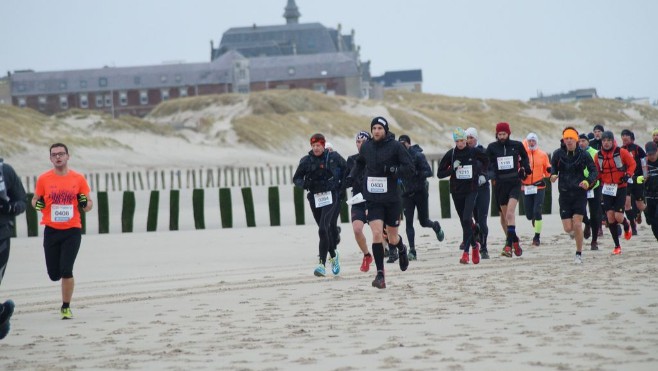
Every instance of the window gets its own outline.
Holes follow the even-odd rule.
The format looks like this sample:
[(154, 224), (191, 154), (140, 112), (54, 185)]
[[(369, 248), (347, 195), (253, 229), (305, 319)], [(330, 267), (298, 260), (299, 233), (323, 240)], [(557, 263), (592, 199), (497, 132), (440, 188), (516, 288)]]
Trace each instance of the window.
[(181, 83), (182, 78), (180, 74), (177, 74), (175, 77), (175, 81), (179, 83), (180, 81)]
[(168, 100), (169, 98), (169, 90), (167, 89), (161, 89), (161, 100), (164, 101)]
[(110, 107), (113, 106), (113, 102), (112, 95), (108, 94), (106, 94), (104, 98), (105, 104), (106, 107)]
[(128, 104), (127, 93), (126, 91), (123, 91), (119, 92), (119, 102), (121, 106), (125, 106)]
[(149, 102), (148, 96), (148, 92), (145, 90), (141, 90), (140, 93), (140, 104), (143, 105), (147, 105)]
[(246, 78), (246, 73), (245, 69), (241, 68), (239, 70), (239, 79), (241, 80), (245, 80)]
[(87, 81), (85, 80), (80, 80), (80, 87), (83, 88), (87, 88)]
[(135, 85), (140, 85), (141, 83), (141, 78), (140, 76), (136, 76), (135, 75), (134, 80)]
[(22, 108), (26, 107), (26, 99), (24, 98), (19, 98), (18, 101), (18, 106)]
[(60, 95), (59, 97), (60, 105), (61, 109), (66, 110), (67, 110), (69, 106), (68, 103), (68, 96), (66, 95)]
[(95, 99), (96, 107), (100, 108), (103, 107), (103, 96), (99, 93), (97, 93)]
[(80, 94), (79, 98), (80, 100), (80, 107), (83, 108), (88, 108), (89, 103), (88, 100), (88, 95), (86, 94)]
[(238, 88), (238, 93), (242, 94), (246, 94), (249, 93), (249, 86), (247, 85), (239, 85)]
[(38, 85), (39, 90), (43, 91), (46, 90), (46, 84), (44, 82), (40, 82)]
[(295, 73), (296, 72), (294, 67), (289, 67), (288, 72), (289, 75), (294, 75)]
[(186, 87), (183, 87), (179, 88), (179, 96), (182, 97), (187, 97), (188, 95), (188, 88)]
[(98, 83), (100, 87), (106, 87), (108, 83), (107, 78), (103, 77), (101, 77), (100, 79), (99, 77)]
[(163, 83), (167, 82), (167, 76), (165, 75), (161, 75), (160, 80)]
[(17, 84), (16, 83), (16, 88), (18, 92), (24, 92), (26, 89), (25, 85), (21, 83)]
[(314, 83), (313, 86), (313, 90), (318, 92), (322, 92), (322, 93), (326, 92), (326, 84), (322, 83)]
[(65, 90), (67, 87), (67, 82), (65, 81), (61, 81), (59, 84), (59, 89), (61, 90)]
[(47, 97), (43, 96), (39, 96), (38, 99), (38, 109), (42, 111), (43, 109), (44, 111), (47, 101)]

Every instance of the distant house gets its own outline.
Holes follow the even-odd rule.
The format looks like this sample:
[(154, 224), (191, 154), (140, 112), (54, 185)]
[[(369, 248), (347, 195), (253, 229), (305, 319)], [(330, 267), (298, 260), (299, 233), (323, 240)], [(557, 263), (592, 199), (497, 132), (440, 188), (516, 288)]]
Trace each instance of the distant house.
[(375, 76), (371, 78), (373, 82), (381, 85), (385, 89), (400, 89), (415, 92), (422, 92), (422, 70), (418, 69), (413, 70), (391, 71), (386, 72), (381, 76)]
[(564, 93), (545, 96), (539, 91), (537, 98), (530, 98), (530, 102), (549, 103), (556, 103), (571, 102), (579, 100), (588, 99), (593, 99), (598, 98), (598, 96), (595, 88), (589, 88), (585, 89), (579, 89), (571, 91)]
[(0, 78), (0, 104), (10, 104), (11, 102), (11, 94), (9, 81), (8, 77), (2, 77), (4, 78)]

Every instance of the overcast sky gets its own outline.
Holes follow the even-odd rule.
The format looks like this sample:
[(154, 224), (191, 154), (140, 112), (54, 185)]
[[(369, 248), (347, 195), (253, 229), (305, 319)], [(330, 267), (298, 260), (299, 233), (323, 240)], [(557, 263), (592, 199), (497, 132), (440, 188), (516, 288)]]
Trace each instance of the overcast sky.
[[(371, 60), (371, 74), (378, 75), (391, 70), (422, 69), (425, 92), (459, 96), (527, 100), (541, 90), (546, 95), (582, 88), (595, 87), (601, 97), (649, 97), (653, 102), (658, 96), (658, 1), (650, 0), (303, 0), (296, 0), (301, 14), (300, 23), (318, 22), (335, 29), (340, 22), (345, 33), (355, 30), (356, 43), (361, 46), (361, 60)], [(105, 0), (3, 0), (0, 5), (0, 73), (28, 68), (39, 71), (150, 65), (171, 61), (203, 62), (210, 60), (210, 39), (217, 45), (223, 32), (231, 27), (284, 24), (283, 11), (288, 0)]]

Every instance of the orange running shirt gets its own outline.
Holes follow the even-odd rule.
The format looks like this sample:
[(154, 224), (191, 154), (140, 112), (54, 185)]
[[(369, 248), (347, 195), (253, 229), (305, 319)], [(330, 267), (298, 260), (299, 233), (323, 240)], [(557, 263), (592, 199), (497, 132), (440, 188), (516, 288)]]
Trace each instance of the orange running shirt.
[(43, 196), (45, 201), (45, 206), (42, 210), (42, 217), (41, 224), (60, 230), (74, 228), (82, 228), (80, 214), (78, 207), (77, 195), (81, 193), (88, 195), (90, 190), (86, 180), (82, 175), (69, 169), (67, 174), (62, 176), (56, 174), (53, 169), (44, 173), (38, 178), (35, 191), (37, 197)]

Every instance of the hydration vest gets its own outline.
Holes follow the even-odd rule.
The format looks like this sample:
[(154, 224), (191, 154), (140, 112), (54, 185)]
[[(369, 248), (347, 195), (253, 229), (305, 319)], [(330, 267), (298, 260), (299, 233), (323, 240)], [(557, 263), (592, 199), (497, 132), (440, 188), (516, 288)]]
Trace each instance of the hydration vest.
[[(626, 171), (626, 166), (623, 164), (620, 153), (620, 147), (615, 147), (615, 149), (613, 153), (613, 159), (615, 166), (619, 171), (624, 172)], [(603, 171), (604, 156), (602, 150), (598, 152), (597, 157), (599, 165), (599, 168)]]

